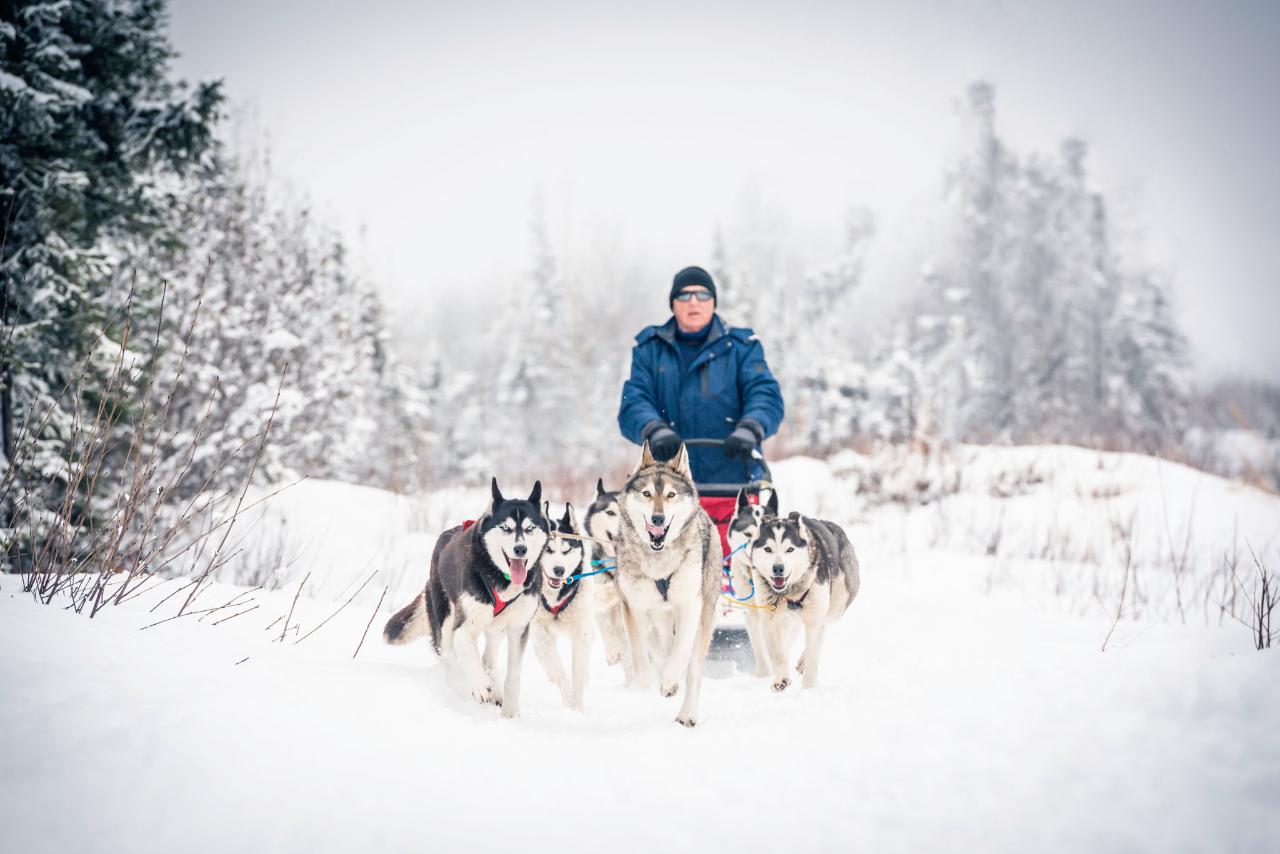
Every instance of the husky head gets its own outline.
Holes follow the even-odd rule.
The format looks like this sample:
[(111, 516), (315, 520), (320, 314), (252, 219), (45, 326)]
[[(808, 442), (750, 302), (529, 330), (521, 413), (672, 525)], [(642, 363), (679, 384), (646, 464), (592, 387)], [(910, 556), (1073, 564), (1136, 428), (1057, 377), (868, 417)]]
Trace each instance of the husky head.
[(734, 514), (731, 518), (727, 532), (727, 536), (731, 553), (737, 552), (744, 545), (754, 540), (758, 534), (762, 520), (767, 517), (776, 517), (778, 513), (779, 501), (776, 490), (772, 491), (769, 499), (765, 506), (751, 503), (745, 489), (739, 491)]
[(653, 456), (646, 441), (640, 462), (632, 473), (620, 495), (620, 507), (642, 543), (648, 542), (653, 551), (662, 551), (669, 536), (677, 536), (687, 522), (692, 518), (699, 508), (698, 498), (689, 466), (688, 453), (683, 443), (675, 456), (667, 462), (658, 462)]
[(595, 498), (588, 509), (585, 521), (587, 533), (591, 537), (609, 542), (610, 554), (616, 546), (620, 524), (618, 493), (605, 490), (602, 479), (598, 479)]
[(536, 482), (528, 499), (508, 499), (503, 496), (494, 477), (491, 484), (492, 498), (490, 506), (480, 524), (480, 537), (487, 555), (496, 567), (514, 584), (525, 585), (529, 566), (536, 565), (548, 543), (550, 526), (546, 516), (540, 511), (541, 489), (540, 481)]
[[(541, 562), (542, 593), (550, 599), (555, 597), (568, 578), (582, 570), (584, 557), (584, 547), (581, 540), (565, 538), (553, 538), (548, 544), (542, 555)], [(571, 504), (566, 504), (564, 515), (552, 525), (552, 531), (567, 534), (580, 534), (577, 524), (576, 515)]]
[(768, 517), (763, 519), (758, 533), (748, 550), (753, 568), (758, 575), (765, 579), (775, 593), (783, 592), (791, 582), (803, 578), (810, 566), (809, 544), (812, 536), (801, 515), (794, 512), (785, 517)]

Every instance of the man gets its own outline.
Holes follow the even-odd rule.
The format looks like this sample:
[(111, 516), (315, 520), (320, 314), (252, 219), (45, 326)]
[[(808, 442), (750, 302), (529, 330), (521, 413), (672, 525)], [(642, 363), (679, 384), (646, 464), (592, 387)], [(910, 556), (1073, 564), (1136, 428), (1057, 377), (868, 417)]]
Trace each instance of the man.
[[(647, 440), (658, 460), (672, 457), (684, 438), (725, 439), (724, 447), (689, 448), (691, 470), (698, 484), (739, 484), (760, 478), (765, 470), (751, 455), (765, 439), (777, 432), (785, 413), (780, 389), (765, 360), (763, 348), (750, 328), (727, 327), (716, 312), (716, 287), (712, 278), (702, 267), (686, 267), (675, 275), (668, 299), (674, 317), (661, 326), (649, 326), (636, 336), (630, 376), (623, 388), (618, 419), (622, 434), (637, 445)], [(732, 494), (727, 500), (702, 502), (723, 534), (733, 510)]]

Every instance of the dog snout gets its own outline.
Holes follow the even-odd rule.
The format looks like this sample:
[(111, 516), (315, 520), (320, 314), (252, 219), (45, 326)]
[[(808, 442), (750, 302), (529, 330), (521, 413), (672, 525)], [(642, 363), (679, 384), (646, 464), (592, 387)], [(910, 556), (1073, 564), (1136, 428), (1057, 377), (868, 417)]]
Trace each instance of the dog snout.
[(662, 526), (665, 521), (665, 515), (661, 513), (654, 513), (651, 517), (651, 521), (653, 525), (658, 526)]
[(782, 577), (785, 573), (785, 566), (781, 563), (775, 563), (772, 568), (772, 572), (774, 576)]
[(526, 556), (527, 552), (527, 547), (523, 544), (516, 544), (513, 549), (514, 556), (518, 558), (522, 558)]

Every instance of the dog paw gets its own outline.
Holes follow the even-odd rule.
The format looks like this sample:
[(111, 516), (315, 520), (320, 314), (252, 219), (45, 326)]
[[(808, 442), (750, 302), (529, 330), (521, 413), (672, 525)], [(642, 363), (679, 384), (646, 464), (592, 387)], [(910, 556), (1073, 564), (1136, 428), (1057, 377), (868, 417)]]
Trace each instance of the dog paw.
[(518, 716), (518, 708), (514, 705), (510, 704), (502, 708), (501, 717), (505, 719), (512, 719)]
[(775, 692), (780, 692), (784, 691), (789, 687), (791, 680), (785, 677), (776, 681), (772, 685), (772, 690)]
[(613, 654), (607, 655), (606, 660), (608, 665), (610, 666), (619, 664), (622, 660), (622, 653), (615, 653)]
[(660, 690), (663, 697), (668, 698), (675, 696), (678, 692), (679, 688), (679, 682), (673, 682), (662, 685)]
[(695, 718), (691, 716), (681, 715), (676, 718), (677, 723), (686, 728), (694, 728), (697, 722)]

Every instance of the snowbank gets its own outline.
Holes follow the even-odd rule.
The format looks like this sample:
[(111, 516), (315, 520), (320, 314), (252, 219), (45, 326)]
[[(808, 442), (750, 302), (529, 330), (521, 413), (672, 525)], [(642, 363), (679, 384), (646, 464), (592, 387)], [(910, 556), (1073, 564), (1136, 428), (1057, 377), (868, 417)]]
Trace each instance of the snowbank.
[[(1126, 610), (1112, 633), (1115, 602), (1105, 587), (1084, 608), (1043, 580), (1114, 571), (1113, 521), (1133, 515), (1138, 587), (1149, 604), (1161, 598), (1158, 563), (1169, 539), (1164, 523), (1189, 522), (1200, 559), (1186, 570), (1182, 590), (1211, 570), (1213, 553), (1233, 530), (1260, 548), (1280, 520), (1278, 498), (1160, 461), (1067, 448), (964, 449), (957, 488), (922, 507), (876, 502), (861, 488), (858, 461), (785, 460), (773, 466), (785, 506), (847, 523), (863, 563), (864, 590), (827, 638), (819, 688), (776, 695), (742, 669), (743, 651), (721, 646), (712, 653), (700, 727), (687, 732), (672, 723), (679, 700), (626, 689), (595, 646), (584, 715), (566, 711), (532, 655), (527, 658), (522, 718), (509, 722), (464, 697), (423, 642), (393, 649), (380, 643), (381, 624), (420, 586), (435, 533), (484, 509), (482, 490), (410, 499), (335, 483), (307, 482), (281, 495), (234, 536), (244, 555), (279, 553), (278, 581), (264, 590), (218, 583), (199, 596), (195, 614), (171, 620), (181, 596), (161, 600), (184, 581), (170, 580), (93, 620), (29, 600), (11, 577), (0, 578), (0, 756), (0, 850), (20, 852), (464, 850), (824, 850), (862, 847), (888, 851), (1261, 851), (1275, 847), (1280, 825), (1274, 802), (1280, 767), (1280, 656), (1253, 650), (1248, 632), (1230, 620), (1154, 619), (1155, 605)], [(1028, 557), (1037, 545), (1068, 533), (1072, 550)], [(341, 606), (368, 576), (375, 575), (350, 605)]]

